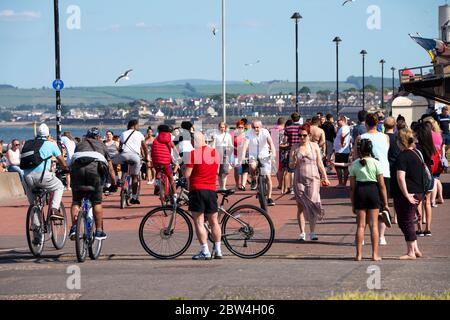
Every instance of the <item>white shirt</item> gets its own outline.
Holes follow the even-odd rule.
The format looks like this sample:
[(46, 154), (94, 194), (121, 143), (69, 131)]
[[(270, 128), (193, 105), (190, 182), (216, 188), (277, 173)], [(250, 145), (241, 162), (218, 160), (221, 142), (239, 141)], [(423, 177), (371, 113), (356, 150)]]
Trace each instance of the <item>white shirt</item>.
[(232, 147), (233, 145), (232, 139), (230, 134), (227, 132), (223, 133), (215, 134), (214, 137), (214, 144), (216, 148), (221, 147)]
[[(131, 129), (122, 133), (120, 137), (120, 141), (123, 145), (123, 151), (125, 153), (129, 152), (128, 153), (132, 152), (135, 153), (140, 156), (141, 154), (141, 149), (142, 141), (146, 141), (144, 136), (141, 132), (136, 130), (129, 139), (128, 138), (130, 134), (135, 130)], [(128, 140), (126, 144), (125, 143), (126, 142), (127, 138)]]
[(13, 151), (12, 149), (10, 149), (7, 151), (7, 155), (6, 160), (7, 158), (6, 165), (9, 166), (19, 166), (20, 164), (20, 150), (18, 149), (15, 150), (17, 151)]
[(262, 128), (260, 131), (259, 135), (256, 135), (255, 131), (251, 130), (247, 133), (246, 138), (249, 143), (249, 158), (266, 158), (270, 156), (269, 146), (268, 139), (270, 136), (269, 130)]
[[(347, 154), (345, 153), (350, 153), (350, 144), (351, 138), (350, 131), (350, 127), (346, 125), (345, 125), (338, 129), (338, 131), (336, 137), (334, 141), (334, 147), (335, 153), (342, 153)], [(341, 140), (343, 136), (345, 136), (343, 145), (341, 144)]]
[(72, 157), (74, 153), (76, 146), (75, 142), (71, 140), (67, 137), (66, 136), (62, 136), (61, 138), (61, 142), (64, 146), (66, 148), (67, 154), (67, 162), (70, 166), (72, 158)]

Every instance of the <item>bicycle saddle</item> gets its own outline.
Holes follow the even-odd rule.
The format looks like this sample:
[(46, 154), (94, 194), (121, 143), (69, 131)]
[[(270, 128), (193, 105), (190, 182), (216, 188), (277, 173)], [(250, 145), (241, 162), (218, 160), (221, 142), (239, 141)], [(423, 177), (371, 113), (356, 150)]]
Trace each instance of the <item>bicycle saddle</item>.
[(221, 194), (227, 196), (231, 195), (235, 193), (235, 190), (233, 189), (228, 189), (224, 190), (217, 190), (216, 192), (217, 194)]

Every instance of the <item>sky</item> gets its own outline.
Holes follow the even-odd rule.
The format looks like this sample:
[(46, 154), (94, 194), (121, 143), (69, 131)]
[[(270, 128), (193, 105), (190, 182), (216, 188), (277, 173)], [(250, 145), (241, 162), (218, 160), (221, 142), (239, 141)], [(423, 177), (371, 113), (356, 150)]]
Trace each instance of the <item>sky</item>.
[[(391, 75), (391, 66), (398, 68), (430, 65), (429, 55), (410, 39), (408, 34), (419, 32), (423, 37), (438, 38), (438, 6), (445, 4), (445, 0), (357, 0), (342, 7), (343, 0), (226, 0), (226, 77), (230, 80), (244, 81), (295, 80), (295, 24), (290, 18), (297, 10), (303, 17), (299, 23), (299, 81), (335, 81), (336, 49), (332, 39), (337, 35), (343, 40), (339, 48), (340, 79), (344, 80), (351, 75), (361, 76), (361, 52), (364, 48), (368, 53), (366, 60), (366, 75), (381, 76), (380, 58), (386, 60), (385, 74)], [(66, 87), (79, 86), (113, 86), (115, 78), (128, 68), (133, 68), (130, 80), (119, 85), (133, 85), (183, 79), (198, 79), (221, 80), (221, 0), (60, 0), (61, 75)], [(23, 88), (50, 86), (55, 77), (53, 11), (53, 0), (0, 0), (0, 84), (9, 84)], [(212, 25), (219, 29), (215, 37), (212, 32)]]

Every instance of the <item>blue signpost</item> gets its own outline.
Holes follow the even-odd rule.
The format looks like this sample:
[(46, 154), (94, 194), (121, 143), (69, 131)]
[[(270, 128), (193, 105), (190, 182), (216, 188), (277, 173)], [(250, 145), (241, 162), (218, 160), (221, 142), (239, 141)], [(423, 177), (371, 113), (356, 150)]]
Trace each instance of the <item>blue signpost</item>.
[(58, 79), (56, 80), (54, 80), (52, 84), (53, 88), (58, 91), (62, 90), (64, 87), (64, 82), (62, 80)]

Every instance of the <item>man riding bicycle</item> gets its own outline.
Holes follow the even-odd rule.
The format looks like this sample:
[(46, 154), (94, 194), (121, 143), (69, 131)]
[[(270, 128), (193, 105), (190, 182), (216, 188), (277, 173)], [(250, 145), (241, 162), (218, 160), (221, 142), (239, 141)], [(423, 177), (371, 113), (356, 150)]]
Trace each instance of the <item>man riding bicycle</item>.
[[(268, 197), (267, 205), (272, 206), (276, 205), (272, 199), (272, 195), (271, 162), (276, 156), (276, 150), (270, 134), (268, 130), (262, 127), (262, 122), (256, 119), (252, 124), (252, 129), (246, 136), (242, 154), (245, 155), (248, 149), (249, 153), (249, 160), (250, 171), (253, 181), (256, 181), (255, 177), (258, 161), (259, 160), (262, 166), (260, 169), (260, 174), (265, 176), (266, 180)], [(244, 159), (242, 159), (242, 163), (244, 163)]]
[(140, 204), (138, 192), (138, 177), (141, 171), (141, 149), (145, 158), (150, 162), (147, 145), (145, 143), (145, 137), (139, 130), (139, 125), (138, 120), (130, 120), (127, 126), (128, 130), (122, 133), (120, 137), (119, 158), (119, 163), (129, 165), (130, 174), (132, 178), (132, 198), (130, 201), (131, 204)]
[[(108, 151), (102, 142), (99, 130), (95, 127), (88, 130), (85, 139), (78, 144), (73, 155), (71, 167), (72, 185), (72, 196), (73, 198), (71, 211), (72, 221), (72, 225), (69, 236), (71, 240), (75, 240), (76, 230), (76, 223), (81, 204), (83, 198), (88, 194), (93, 206), (93, 210), (96, 228), (95, 239), (100, 240), (105, 240), (107, 236), (103, 229), (103, 213), (102, 202), (103, 186), (108, 174), (110, 175), (112, 184), (111, 191), (117, 190), (116, 186), (114, 169)], [(86, 192), (89, 187), (93, 191)]]
[[(64, 170), (68, 171), (69, 169), (62, 155), (61, 151), (55, 143), (48, 141), (49, 133), (49, 127), (45, 124), (40, 124), (38, 131), (38, 137), (34, 140), (34, 144), (42, 144), (39, 150), (39, 154), (42, 161), (40, 164), (33, 168), (24, 169), (24, 184), (26, 191), (26, 195), (31, 206), (35, 200), (34, 189), (39, 188), (49, 192), (53, 192), (53, 199), (51, 205), (51, 219), (64, 219), (64, 215), (59, 212), (60, 205), (64, 191), (64, 185), (55, 175), (55, 173), (51, 172), (52, 157), (55, 157)], [(21, 157), (21, 164), (24, 158), (30, 156), (23, 150)]]

